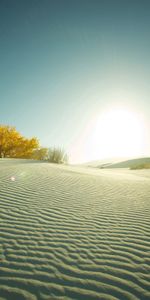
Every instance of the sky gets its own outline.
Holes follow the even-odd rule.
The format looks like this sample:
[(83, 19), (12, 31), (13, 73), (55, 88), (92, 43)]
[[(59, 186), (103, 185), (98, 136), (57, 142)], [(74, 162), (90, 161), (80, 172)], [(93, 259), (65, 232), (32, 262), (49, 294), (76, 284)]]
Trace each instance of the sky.
[[(64, 147), (70, 154), (72, 162), (80, 162), (105, 157), (104, 152), (98, 155), (98, 149), (95, 156), (90, 155), (90, 150), (84, 153), (87, 142), (92, 140), (88, 136), (92, 131), (89, 124), (102, 113), (118, 107), (133, 113), (144, 123), (144, 146), (139, 155), (150, 155), (150, 40), (150, 0), (144, 0), (43, 0), (0, 0), (0, 124), (12, 125), (26, 137), (38, 136), (42, 146), (47, 147), (57, 146)], [(96, 139), (101, 139), (100, 133), (97, 133)]]

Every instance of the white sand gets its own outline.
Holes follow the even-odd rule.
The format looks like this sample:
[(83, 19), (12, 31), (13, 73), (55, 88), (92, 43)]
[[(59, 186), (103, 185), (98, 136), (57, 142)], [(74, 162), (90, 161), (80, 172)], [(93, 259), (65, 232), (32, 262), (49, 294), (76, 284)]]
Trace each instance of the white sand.
[(47, 163), (42, 163), (31, 161), (2, 159), (0, 163), (0, 299), (14, 299), (19, 300), (24, 299), (28, 300), (33, 299), (78, 299), (133, 300), (138, 299), (142, 300), (150, 299), (150, 170), (131, 171), (122, 169), (98, 170), (88, 168), (52, 165)]

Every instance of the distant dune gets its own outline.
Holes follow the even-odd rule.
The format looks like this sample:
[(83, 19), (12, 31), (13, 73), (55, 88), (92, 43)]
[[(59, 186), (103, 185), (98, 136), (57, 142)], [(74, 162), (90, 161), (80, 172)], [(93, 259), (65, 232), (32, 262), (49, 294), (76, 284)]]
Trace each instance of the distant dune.
[(112, 169), (97, 169), (56, 165), (23, 160), (0, 159), (0, 299), (27, 300), (49, 300), (53, 299), (64, 300), (74, 299), (79, 300), (150, 300), (150, 177), (150, 170), (135, 171)]
[(110, 166), (106, 166), (106, 168), (110, 168), (108, 167), (115, 168), (131, 168), (135, 166), (139, 166), (138, 165), (150, 163), (150, 157), (146, 157), (148, 158), (140, 158), (128, 160), (116, 163), (111, 164)]
[(89, 162), (85, 164), (82, 165), (85, 166), (97, 168), (131, 168), (135, 166), (147, 164), (150, 164), (150, 157), (144, 157), (144, 158), (126, 159), (108, 159), (99, 161)]

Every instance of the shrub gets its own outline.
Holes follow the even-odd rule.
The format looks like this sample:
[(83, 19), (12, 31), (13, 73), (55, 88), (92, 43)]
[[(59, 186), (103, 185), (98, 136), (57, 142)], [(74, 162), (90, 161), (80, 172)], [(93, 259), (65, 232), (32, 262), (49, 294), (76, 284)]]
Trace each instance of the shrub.
[(133, 170), (146, 169), (150, 169), (150, 163), (141, 163), (143, 164), (138, 164), (131, 167), (130, 169)]
[(54, 163), (63, 164), (68, 162), (68, 156), (65, 152), (64, 149), (60, 148), (53, 147), (55, 148), (50, 148), (48, 154), (48, 161), (52, 163)]

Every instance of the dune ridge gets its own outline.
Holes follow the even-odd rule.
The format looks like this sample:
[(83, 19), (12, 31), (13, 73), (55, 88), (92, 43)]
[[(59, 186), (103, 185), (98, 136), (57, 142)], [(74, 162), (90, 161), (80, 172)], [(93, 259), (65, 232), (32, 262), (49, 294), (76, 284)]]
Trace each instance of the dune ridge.
[[(150, 181), (148, 177), (136, 175), (136, 171), (130, 175), (125, 172), (123, 176), (117, 175), (117, 171), (101, 170), (93, 172), (88, 169), (88, 173), (83, 169), (22, 160), (7, 160), (0, 161), (0, 298), (5, 299), (29, 299), (33, 300), (42, 299), (95, 299), (114, 300), (118, 299), (125, 300), (150, 299), (150, 202)], [(11, 181), (11, 176), (15, 176), (15, 181)]]
[(131, 168), (131, 169), (138, 166), (143, 165), (149, 165), (150, 163), (150, 157), (143, 157), (139, 158), (121, 158), (115, 159), (115, 158), (110, 159), (106, 159), (98, 161), (92, 161), (81, 165), (95, 168), (105, 169), (122, 168)]

